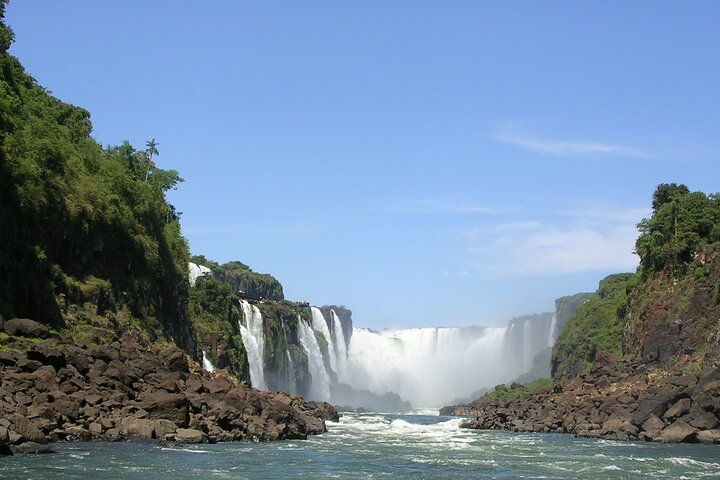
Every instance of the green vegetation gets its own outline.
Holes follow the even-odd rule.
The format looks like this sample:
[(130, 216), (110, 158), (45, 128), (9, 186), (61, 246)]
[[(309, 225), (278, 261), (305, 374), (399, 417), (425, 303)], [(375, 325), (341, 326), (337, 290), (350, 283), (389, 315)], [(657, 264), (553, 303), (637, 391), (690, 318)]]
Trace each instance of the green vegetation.
[(232, 261), (221, 265), (200, 255), (191, 257), (190, 261), (197, 264), (207, 266), (213, 271), (213, 275), (219, 280), (229, 286), (233, 292), (243, 291), (250, 296), (275, 301), (282, 301), (284, 297), (282, 285), (276, 278), (268, 274), (261, 274), (253, 271), (246, 265), (238, 261)]
[[(180, 230), (177, 212), (165, 199), (165, 192), (182, 181), (176, 171), (158, 169), (151, 160), (158, 154), (155, 141), (147, 151), (137, 150), (126, 142), (120, 146), (104, 148), (91, 138), (90, 114), (86, 110), (59, 101), (33, 79), (7, 50), (13, 38), (11, 30), (0, 21), (0, 220), (0, 252), (0, 313), (6, 317), (24, 316), (55, 325), (75, 322), (73, 305), (92, 305), (86, 309), (120, 327), (123, 322), (141, 327), (151, 332), (170, 335), (183, 347), (192, 345), (192, 335), (185, 320), (188, 249)], [(5, 0), (0, 0), (0, 19), (4, 18)]]
[(628, 273), (611, 275), (601, 280), (597, 294), (578, 307), (554, 345), (551, 366), (553, 379), (573, 377), (585, 370), (594, 360), (599, 351), (606, 351), (618, 356), (622, 355), (622, 338), (626, 322), (627, 294), (633, 285), (634, 275)]
[(660, 184), (653, 195), (653, 213), (651, 217), (642, 221), (638, 226), (641, 233), (636, 243), (636, 250), (641, 259), (641, 273), (646, 277), (658, 272), (665, 271), (673, 275), (686, 273), (686, 267), (692, 261), (695, 254), (707, 245), (720, 240), (720, 196), (716, 194), (707, 195), (701, 192), (690, 192), (686, 185), (668, 184)]
[(486, 393), (479, 400), (486, 401), (496, 400), (501, 401), (507, 401), (525, 397), (526, 396), (551, 387), (553, 383), (553, 379), (540, 379), (526, 384), (516, 383), (512, 383), (509, 387), (504, 384), (497, 385), (494, 390)]
[[(236, 298), (228, 286), (209, 276), (198, 278), (195, 287), (189, 289), (188, 313), (202, 349), (204, 348), (216, 367), (227, 368), (239, 378), (249, 379), (247, 358), (240, 333), (239, 325), (242, 320), (242, 314), (238, 306)], [(218, 357), (215, 351), (222, 351), (222, 356)]]

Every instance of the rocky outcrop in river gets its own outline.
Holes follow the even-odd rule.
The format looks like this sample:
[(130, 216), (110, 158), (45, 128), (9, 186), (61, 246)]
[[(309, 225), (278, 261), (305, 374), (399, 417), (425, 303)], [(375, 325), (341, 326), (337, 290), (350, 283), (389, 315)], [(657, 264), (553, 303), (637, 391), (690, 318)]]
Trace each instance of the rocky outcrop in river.
[(440, 414), (475, 417), (462, 425), (467, 428), (508, 430), (520, 432), (546, 432), (569, 433), (584, 437), (592, 437), (616, 440), (640, 440), (666, 442), (691, 442), (720, 443), (719, 417), (720, 413), (720, 368), (706, 368), (694, 374), (683, 373), (683, 368), (662, 368), (634, 367), (615, 362), (611, 356), (602, 353), (589, 372), (573, 379), (559, 382), (553, 386), (509, 400), (491, 399), (480, 399), (465, 405), (445, 407)]
[(43, 325), (29, 319), (14, 319), (6, 322), (0, 336), (0, 453), (27, 443), (39, 444), (67, 440), (97, 440), (114, 441), (136, 438), (188, 443), (298, 439), (324, 432), (326, 419), (337, 419), (337, 411), (328, 404), (304, 401), (301, 397), (278, 392), (259, 391), (221, 371), (211, 374), (203, 371), (173, 344), (150, 343), (140, 334), (125, 333), (121, 336), (111, 331), (89, 327), (62, 334), (52, 333)]

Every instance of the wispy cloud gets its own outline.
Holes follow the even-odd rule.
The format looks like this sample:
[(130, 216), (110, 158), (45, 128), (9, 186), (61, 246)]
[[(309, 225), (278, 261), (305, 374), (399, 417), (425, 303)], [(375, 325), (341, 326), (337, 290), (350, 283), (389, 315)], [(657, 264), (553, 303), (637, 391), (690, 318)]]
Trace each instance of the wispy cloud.
[(476, 268), (495, 274), (526, 275), (563, 274), (596, 271), (614, 271), (633, 270), (638, 265), (638, 257), (632, 252), (637, 234), (636, 224), (645, 212), (642, 208), (616, 211), (604, 210), (598, 212), (588, 211), (585, 216), (570, 214), (566, 220), (553, 223), (532, 221), (508, 223), (472, 229), (465, 233), (469, 241), (469, 250)]
[(545, 139), (534, 136), (515, 132), (507, 131), (492, 135), (495, 140), (542, 154), (562, 156), (607, 156), (630, 157), (649, 159), (655, 159), (659, 157), (644, 150), (633, 146), (592, 141)]
[(388, 204), (383, 207), (384, 210), (396, 213), (411, 214), (474, 214), (495, 213), (494, 209), (485, 206), (472, 203), (431, 200), (417, 200)]

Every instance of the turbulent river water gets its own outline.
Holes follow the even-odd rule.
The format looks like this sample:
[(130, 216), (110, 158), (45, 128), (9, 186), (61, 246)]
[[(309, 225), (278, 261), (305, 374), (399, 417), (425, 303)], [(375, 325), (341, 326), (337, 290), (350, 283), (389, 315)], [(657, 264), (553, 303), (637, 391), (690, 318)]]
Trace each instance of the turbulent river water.
[(296, 478), (309, 479), (345, 478), (402, 479), (507, 479), (518, 478), (535, 479), (720, 478), (720, 451), (717, 446), (628, 443), (575, 438), (569, 435), (547, 434), (523, 434), (459, 429), (460, 419), (434, 415), (420, 411), (413, 415), (345, 414), (339, 423), (328, 423), (328, 433), (302, 441), (251, 444), (247, 443), (163, 447), (153, 443), (71, 443), (54, 445), (57, 455), (21, 456), (0, 459), (0, 478), (5, 479), (95, 479), (280, 479)]

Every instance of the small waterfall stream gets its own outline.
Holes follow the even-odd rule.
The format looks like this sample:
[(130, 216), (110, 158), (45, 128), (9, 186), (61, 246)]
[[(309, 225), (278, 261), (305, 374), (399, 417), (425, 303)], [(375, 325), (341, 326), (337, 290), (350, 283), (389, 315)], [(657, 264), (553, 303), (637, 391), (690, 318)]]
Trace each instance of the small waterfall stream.
[(318, 344), (313, 330), (304, 320), (299, 320), (298, 325), (298, 339), (306, 352), (308, 357), (309, 372), (311, 377), (311, 382), (310, 391), (308, 397), (313, 400), (328, 400), (330, 397), (330, 378), (324, 364), (322, 353)]

